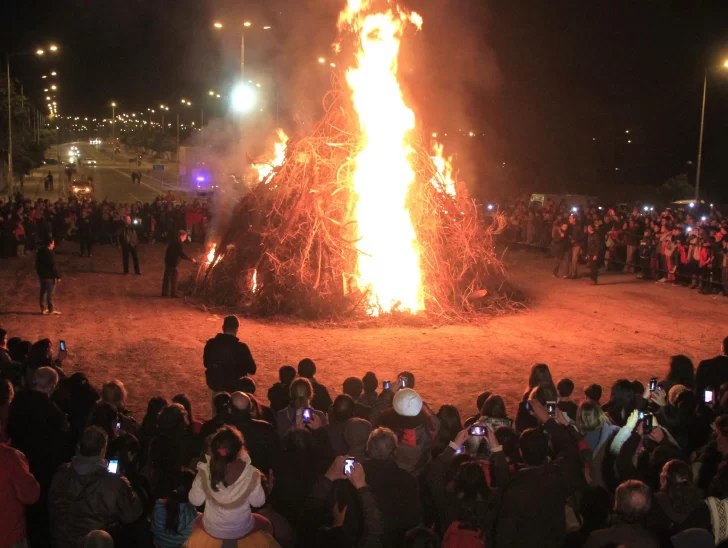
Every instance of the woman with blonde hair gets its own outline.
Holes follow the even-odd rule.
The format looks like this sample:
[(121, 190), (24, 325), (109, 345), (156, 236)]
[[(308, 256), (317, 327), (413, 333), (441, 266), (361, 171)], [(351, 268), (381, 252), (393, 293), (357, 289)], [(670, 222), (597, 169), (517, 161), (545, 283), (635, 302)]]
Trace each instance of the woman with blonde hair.
[(592, 461), (590, 472), (591, 484), (606, 487), (602, 478), (602, 466), (604, 458), (613, 438), (619, 430), (619, 427), (613, 424), (597, 402), (586, 399), (580, 404), (577, 411), (576, 422), (577, 426), (584, 436), (584, 440), (592, 450)]
[(284, 439), (289, 431), (294, 428), (301, 428), (316, 429), (328, 423), (326, 414), (320, 411), (313, 409), (311, 405), (311, 400), (313, 396), (313, 388), (311, 383), (306, 377), (298, 377), (290, 384), (290, 405), (278, 412), (276, 419), (278, 432), (280, 439)]

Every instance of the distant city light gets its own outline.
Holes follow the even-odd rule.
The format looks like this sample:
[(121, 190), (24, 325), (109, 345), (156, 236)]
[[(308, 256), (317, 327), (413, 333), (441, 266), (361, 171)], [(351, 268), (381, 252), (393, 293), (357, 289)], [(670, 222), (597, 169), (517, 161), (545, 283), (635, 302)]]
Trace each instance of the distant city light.
[(320, 58), (319, 56), (318, 61), (320, 64), (324, 64), (325, 62), (325, 58), (321, 57)]
[(223, 24), (219, 22), (216, 22), (212, 25), (216, 28), (219, 29), (223, 28)]
[(246, 20), (243, 24), (244, 27), (249, 27), (253, 24), (251, 22), (247, 21)]

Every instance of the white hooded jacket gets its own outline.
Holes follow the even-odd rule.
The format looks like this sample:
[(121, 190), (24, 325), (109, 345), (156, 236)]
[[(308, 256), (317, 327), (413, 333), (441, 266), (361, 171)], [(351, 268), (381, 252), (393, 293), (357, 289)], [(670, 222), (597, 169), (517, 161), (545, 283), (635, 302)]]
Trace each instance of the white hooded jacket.
[(189, 494), (189, 501), (195, 506), (205, 505), (203, 517), (204, 528), (209, 535), (218, 539), (238, 539), (244, 537), (253, 530), (254, 524), (252, 516), (251, 507), (262, 507), (265, 503), (265, 493), (262, 487), (258, 470), (252, 466), (248, 453), (243, 453), (240, 458), (246, 463), (244, 470), (233, 484), (227, 487), (219, 483), (217, 491), (213, 491), (211, 487), (209, 465), (206, 457), (205, 461), (198, 464), (198, 471)]

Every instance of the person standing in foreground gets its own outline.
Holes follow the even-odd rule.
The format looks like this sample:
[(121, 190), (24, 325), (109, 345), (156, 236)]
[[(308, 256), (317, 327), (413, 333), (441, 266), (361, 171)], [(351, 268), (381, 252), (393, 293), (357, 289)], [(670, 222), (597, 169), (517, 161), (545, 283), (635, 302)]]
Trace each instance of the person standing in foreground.
[(138, 241), (138, 236), (136, 230), (132, 224), (132, 220), (130, 216), (127, 215), (124, 220), (124, 224), (121, 231), (120, 240), (122, 252), (123, 267), (124, 275), (128, 275), (129, 265), (129, 255), (131, 255), (136, 275), (141, 275), (139, 264), (137, 251)]
[(163, 278), (162, 293), (162, 297), (171, 296), (173, 299), (177, 297), (177, 289), (178, 275), (177, 268), (181, 260), (184, 259), (196, 263), (196, 259), (188, 257), (184, 252), (182, 244), (187, 238), (187, 232), (184, 230), (179, 230), (178, 234), (170, 241), (165, 254), (165, 269)]
[(598, 284), (599, 258), (602, 251), (602, 243), (601, 236), (595, 232), (593, 225), (589, 225), (588, 228), (587, 253), (590, 277), (594, 285)]
[[(55, 244), (54, 240), (51, 238), (37, 250), (35, 266), (40, 282), (40, 303), (41, 313), (45, 315), (51, 314), (56, 315), (62, 314), (59, 310), (55, 309), (53, 299), (57, 283), (60, 283), (61, 278), (56, 265), (54, 250)], [(47, 299), (47, 308), (45, 303)]]
[(232, 393), (241, 390), (238, 384), (240, 379), (246, 376), (255, 374), (257, 367), (248, 346), (237, 338), (239, 323), (238, 319), (233, 315), (225, 317), (222, 328), (223, 333), (219, 333), (213, 338), (208, 340), (204, 348), (203, 359), (205, 370), (206, 381), (209, 389), (215, 394), (222, 392), (228, 392)]

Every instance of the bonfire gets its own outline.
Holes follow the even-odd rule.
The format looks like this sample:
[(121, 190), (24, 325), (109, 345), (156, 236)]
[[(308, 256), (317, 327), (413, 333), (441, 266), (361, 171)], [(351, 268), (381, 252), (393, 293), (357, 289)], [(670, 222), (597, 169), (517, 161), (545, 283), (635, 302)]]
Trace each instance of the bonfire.
[(406, 104), (398, 80), (397, 62), (402, 37), (422, 26), (422, 18), (390, 2), (385, 11), (376, 11), (373, 0), (351, 0), (340, 16), (338, 49), (353, 48), (351, 67), (332, 77), (332, 88), (323, 99), (324, 115), (309, 134), (290, 140), (281, 131), (273, 159), (253, 162), (260, 176), (247, 195), (235, 207), (229, 224), (210, 248), (197, 276), (196, 292), (210, 304), (231, 306), (256, 315), (290, 314), (308, 318), (338, 319), (348, 316), (402, 315), (453, 319), (510, 308), (508, 295), (502, 290), (505, 279), (504, 267), (494, 252), (493, 237), (505, 226), (502, 216), (485, 218), (455, 174), (441, 144), (435, 143), (433, 151), (418, 129), (414, 111)]

